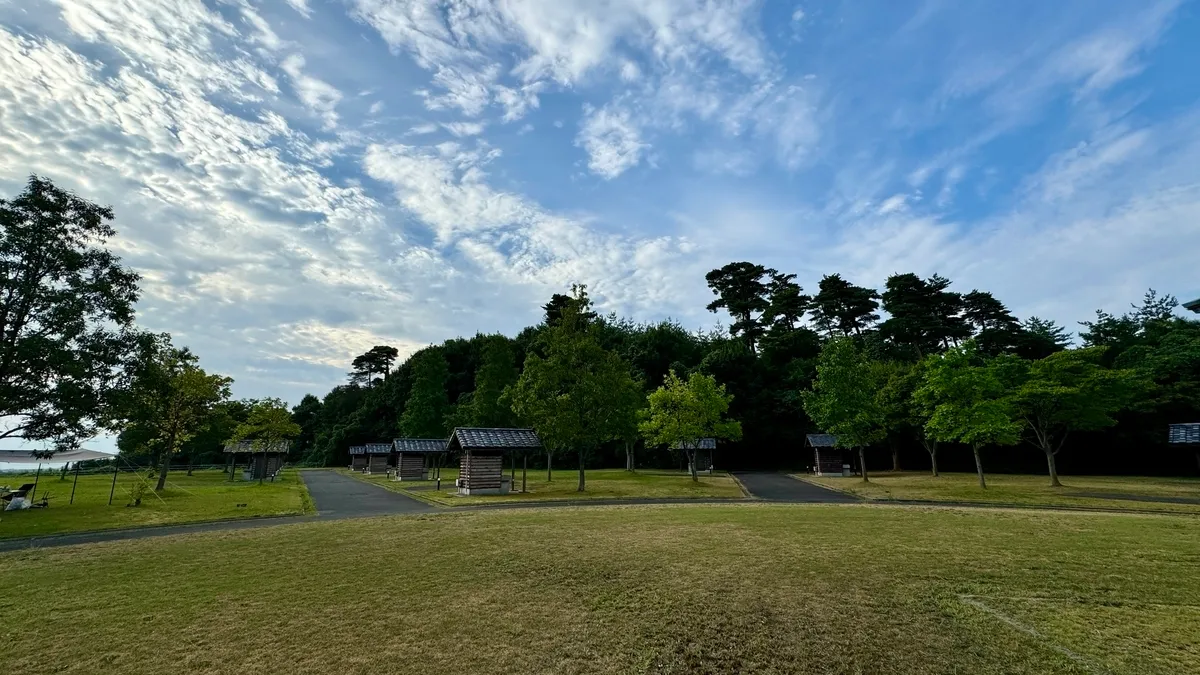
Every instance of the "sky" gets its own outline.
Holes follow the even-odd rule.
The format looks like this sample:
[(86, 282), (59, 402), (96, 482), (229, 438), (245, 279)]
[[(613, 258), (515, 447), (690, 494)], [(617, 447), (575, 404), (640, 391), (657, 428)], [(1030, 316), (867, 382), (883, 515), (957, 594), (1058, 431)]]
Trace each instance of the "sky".
[(1074, 330), (1099, 307), (1122, 312), (1150, 287), (1188, 299), (1200, 296), (1200, 3), (1176, 1), (999, 1), (499, 0), (0, 0), (0, 194), (15, 195), (33, 172), (116, 210), (113, 249), (143, 276), (138, 323), (193, 348), (206, 368), (235, 377), (235, 397), (279, 396), (292, 403), (344, 381), (352, 357), (379, 343), (406, 353), (451, 337), (518, 330), (539, 320), (541, 303), (576, 282), (587, 284), (600, 309), (648, 321), (672, 317), (690, 328), (712, 327), (705, 272), (744, 259), (793, 273), (809, 291), (829, 272), (878, 289), (892, 272), (942, 273), (961, 291), (988, 289), (1020, 315), (1052, 318)]

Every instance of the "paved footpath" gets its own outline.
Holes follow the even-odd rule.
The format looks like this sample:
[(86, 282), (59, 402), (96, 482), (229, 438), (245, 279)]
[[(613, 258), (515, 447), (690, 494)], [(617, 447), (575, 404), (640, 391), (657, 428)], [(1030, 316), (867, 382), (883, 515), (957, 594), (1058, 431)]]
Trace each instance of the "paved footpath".
[(52, 547), (202, 532), (236, 530), (324, 520), (399, 514), (434, 512), (438, 508), (395, 492), (332, 471), (314, 470), (299, 472), (317, 509), (317, 515), (252, 518), (211, 522), (107, 530), (6, 540), (0, 540), (0, 552), (30, 548)]
[(765, 501), (772, 501), (796, 503), (855, 503), (861, 500), (851, 495), (829, 489), (804, 481), (796, 479), (782, 473), (757, 473), (735, 473), (735, 475), (752, 495)]

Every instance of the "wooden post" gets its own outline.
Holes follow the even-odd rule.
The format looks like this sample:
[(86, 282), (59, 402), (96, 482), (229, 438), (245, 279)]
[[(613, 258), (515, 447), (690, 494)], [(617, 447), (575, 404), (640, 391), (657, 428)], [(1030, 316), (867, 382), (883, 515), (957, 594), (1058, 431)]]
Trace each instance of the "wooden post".
[(522, 489), (521, 487), (521, 492), (526, 493), (527, 476), (528, 453), (527, 451), (523, 456)]
[(439, 455), (436, 462), (435, 470), (435, 490), (440, 492), (440, 482), (441, 484), (440, 471), (441, 465), (445, 459)]
[(80, 462), (77, 461), (75, 467), (75, 474), (69, 504), (73, 504), (73, 499), (76, 489), (78, 479), (79, 475), (80, 466)]
[(117, 480), (117, 475), (119, 471), (119, 455), (116, 457), (114, 457), (114, 472), (112, 484), (110, 490), (110, 497), (108, 503), (109, 506), (111, 506), (113, 498), (115, 491), (115, 487)]
[(39, 461), (35, 478), (35, 483), (32, 492), (31, 496), (29, 498), (29, 502), (32, 503), (36, 492), (40, 476), (41, 463)]

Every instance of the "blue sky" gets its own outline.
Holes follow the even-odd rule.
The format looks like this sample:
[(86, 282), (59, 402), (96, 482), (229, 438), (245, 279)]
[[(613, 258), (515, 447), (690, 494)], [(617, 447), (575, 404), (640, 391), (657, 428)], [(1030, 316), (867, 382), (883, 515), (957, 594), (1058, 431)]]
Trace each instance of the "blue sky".
[(1023, 317), (1035, 314), (1075, 327), (1098, 307), (1121, 310), (1150, 287), (1181, 296), (1200, 296), (1200, 76), (1200, 13), (1195, 2), (883, 2), (763, 2), (727, 0), (0, 0), (0, 190), (11, 195), (33, 171), (115, 207), (121, 256), (145, 276), (139, 321), (193, 347), (208, 367), (234, 376), (238, 396), (276, 395), (292, 401), (342, 381), (351, 358), (375, 344), (394, 344), (405, 353), (456, 335), (515, 331), (539, 319), (538, 305), (573, 282), (588, 283), (601, 307), (646, 321), (673, 316), (691, 327), (711, 326), (704, 272), (742, 258), (796, 273), (807, 288), (833, 271), (877, 288), (891, 272), (942, 273), (961, 290), (990, 289)]

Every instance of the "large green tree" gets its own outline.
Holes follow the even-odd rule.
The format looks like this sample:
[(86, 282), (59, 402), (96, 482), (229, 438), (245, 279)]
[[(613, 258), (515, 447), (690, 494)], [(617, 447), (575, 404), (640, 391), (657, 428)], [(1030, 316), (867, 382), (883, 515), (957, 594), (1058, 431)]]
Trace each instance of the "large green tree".
[(838, 274), (824, 276), (819, 283), (818, 292), (812, 297), (811, 312), (814, 324), (827, 335), (859, 335), (878, 320), (879, 295), (875, 290), (854, 285), (844, 279)]
[(765, 331), (761, 315), (770, 308), (769, 285), (763, 278), (772, 279), (772, 283), (778, 283), (777, 272), (764, 266), (746, 262), (735, 262), (708, 273), (705, 280), (717, 298), (706, 307), (712, 313), (724, 308), (733, 320), (729, 329), (730, 335), (741, 338), (751, 350), (755, 350)]
[(137, 351), (138, 336), (133, 324), (139, 277), (104, 246), (115, 234), (112, 211), (55, 186), (51, 181), (33, 175), (22, 193), (12, 199), (0, 199), (0, 418), (7, 422), (0, 429), (0, 439), (17, 437), (32, 441), (52, 441), (56, 447), (72, 447), (103, 429), (116, 429), (116, 397), (125, 385)]
[(647, 397), (648, 407), (639, 428), (648, 445), (664, 445), (670, 448), (679, 448), (685, 453), (693, 481), (697, 481), (696, 455), (701, 439), (709, 438), (739, 441), (741, 434), (740, 422), (726, 418), (732, 398), (712, 376), (693, 372), (685, 382), (672, 371), (664, 384)]
[[(301, 426), (294, 421), (286, 404), (278, 398), (265, 398), (255, 402), (250, 409), (246, 421), (238, 425), (231, 436), (230, 441), (250, 441), (253, 448), (257, 450), (272, 448), (283, 442), (296, 438), (302, 431)], [(263, 477), (260, 473), (260, 484)]]
[(511, 427), (516, 421), (510, 404), (502, 399), (505, 389), (515, 383), (518, 376), (511, 341), (503, 335), (486, 336), (481, 352), (480, 364), (475, 374), (475, 388), (466, 401), (460, 402), (456, 416), (462, 426), (491, 427)]
[(447, 420), (450, 409), (446, 388), (449, 377), (449, 366), (441, 348), (429, 348), (413, 356), (412, 381), (410, 393), (399, 419), (399, 431), (402, 437), (419, 438), (443, 438), (448, 435)]
[(392, 346), (377, 345), (353, 360), (350, 376), (353, 382), (369, 386), (373, 386), (376, 381), (375, 375), (379, 375), (381, 379), (386, 379), (391, 372), (391, 366), (398, 357), (398, 350)]
[(871, 363), (850, 338), (843, 337), (827, 340), (818, 361), (816, 378), (811, 390), (803, 393), (804, 409), (812, 420), (825, 432), (836, 435), (838, 447), (858, 449), (863, 481), (869, 481), (865, 453), (865, 447), (884, 439), (887, 431), (885, 413), (876, 395), (877, 379)]
[(636, 413), (621, 403), (626, 398), (618, 393), (636, 387), (628, 365), (614, 352), (604, 349), (597, 341), (589, 319), (590, 301), (583, 286), (572, 288), (572, 301), (563, 308), (561, 320), (547, 331), (542, 348), (544, 356), (534, 353), (528, 355), (521, 375), (506, 397), (519, 418), (531, 424), (549, 447), (576, 450), (579, 464), (579, 492), (586, 488), (585, 462), (587, 456), (605, 442), (620, 439), (627, 416)]
[(131, 386), (121, 399), (122, 418), (126, 420), (126, 430), (139, 435), (158, 452), (160, 468), (156, 491), (161, 491), (165, 486), (171, 459), (179, 452), (182, 446), (202, 430), (214, 407), (229, 397), (232, 378), (208, 373), (198, 366), (198, 358), (187, 349), (173, 346), (167, 335), (144, 341)]
[(1030, 363), (1020, 362), (1015, 386), (1010, 395), (1013, 406), (1024, 423), (1026, 440), (1046, 454), (1051, 486), (1060, 486), (1056, 463), (1056, 456), (1071, 433), (1099, 430), (1116, 424), (1115, 414), (1130, 405), (1139, 394), (1146, 391), (1148, 382), (1135, 370), (1105, 368), (1100, 364), (1105, 347), (1094, 347), (1060, 352)]
[(930, 360), (921, 383), (914, 394), (914, 401), (923, 408), (928, 418), (925, 426), (927, 435), (939, 441), (965, 443), (972, 447), (980, 488), (987, 488), (981, 456), (981, 448), (987, 445), (1014, 445), (1020, 441), (1021, 424), (1014, 419), (1015, 413), (999, 369), (992, 364), (985, 363), (974, 340), (970, 340)]

